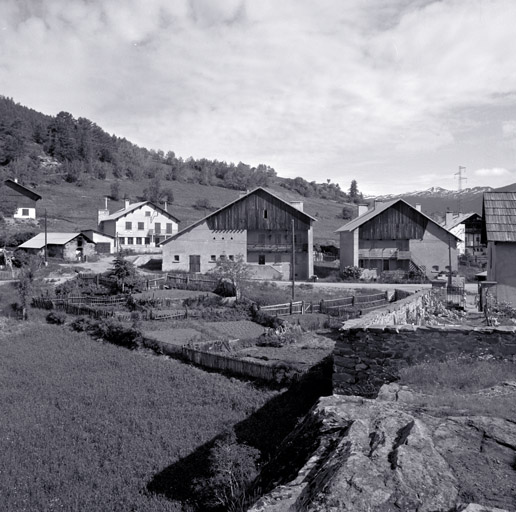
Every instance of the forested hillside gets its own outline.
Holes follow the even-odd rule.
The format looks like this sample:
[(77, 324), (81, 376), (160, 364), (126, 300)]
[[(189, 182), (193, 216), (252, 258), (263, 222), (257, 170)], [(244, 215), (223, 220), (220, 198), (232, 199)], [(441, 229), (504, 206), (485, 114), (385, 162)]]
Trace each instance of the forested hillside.
[(279, 186), (307, 197), (317, 197), (345, 202), (349, 200), (349, 195), (340, 189), (339, 184), (309, 182), (300, 177), (293, 179), (278, 178), (275, 169), (263, 164), (254, 167), (241, 162), (237, 164), (205, 159), (182, 158), (172, 151), (156, 150), (139, 147), (124, 138), (108, 134), (91, 120), (81, 117), (75, 118), (71, 113), (59, 112), (55, 117), (46, 115), (16, 103), (13, 99), (0, 96), (0, 174), (2, 179), (16, 177), (22, 183), (33, 186), (46, 182), (60, 182), (76, 183), (93, 178), (100, 180), (109, 179), (138, 181), (150, 179), (154, 180), (153, 186), (147, 186), (144, 192), (145, 199), (156, 201), (164, 199), (172, 200), (162, 182), (174, 182), (213, 185), (236, 190), (245, 190), (260, 186)]

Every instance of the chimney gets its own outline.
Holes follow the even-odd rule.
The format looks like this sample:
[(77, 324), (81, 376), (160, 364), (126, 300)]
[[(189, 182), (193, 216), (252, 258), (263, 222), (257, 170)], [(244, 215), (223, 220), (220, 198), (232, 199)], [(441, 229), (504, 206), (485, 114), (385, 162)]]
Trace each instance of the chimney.
[(381, 200), (375, 199), (374, 202), (374, 209), (376, 209), (382, 202)]
[(105, 196), (105, 210), (108, 210), (108, 198), (109, 197)]
[(124, 209), (127, 209), (128, 208), (130, 204), (130, 200), (128, 198), (124, 198)]
[(451, 225), (455, 216), (454, 212), (447, 211), (446, 213), (445, 222), (445, 226), (447, 227)]
[(359, 217), (364, 214), (368, 211), (368, 205), (366, 204), (358, 204), (358, 217)]
[(303, 212), (303, 202), (301, 201), (291, 201), (290, 203), (293, 207), (302, 212)]
[(241, 198), (247, 195), (250, 192), (247, 190), (243, 191), (239, 191), (239, 198)]
[(421, 205), (420, 203), (416, 203), (415, 207), (418, 212), (421, 212)]
[(167, 201), (166, 199), (164, 202), (164, 209), (167, 213), (168, 212), (168, 208)]
[(16, 183), (18, 183), (18, 178), (13, 178), (13, 181)]

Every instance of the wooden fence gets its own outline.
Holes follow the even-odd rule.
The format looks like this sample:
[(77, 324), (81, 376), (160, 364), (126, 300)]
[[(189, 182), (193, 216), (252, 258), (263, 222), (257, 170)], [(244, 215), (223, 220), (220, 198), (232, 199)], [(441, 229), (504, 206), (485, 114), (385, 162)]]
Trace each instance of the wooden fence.
[(85, 304), (75, 304), (64, 301), (45, 298), (33, 298), (32, 305), (34, 307), (50, 310), (54, 309), (59, 311), (63, 311), (68, 314), (77, 315), (87, 315), (93, 318), (99, 319), (104, 318), (115, 318), (122, 321), (131, 321), (131, 313), (127, 312), (118, 312), (113, 310), (96, 308)]
[(20, 270), (18, 269), (13, 269), (12, 271), (10, 270), (5, 270), (0, 271), (0, 280), (14, 280), (18, 278), (20, 274)]
[(172, 288), (183, 289), (198, 291), (213, 291), (216, 287), (218, 283), (217, 279), (206, 277), (208, 276), (198, 276), (194, 274), (167, 274), (167, 279), (166, 284)]
[(372, 295), (359, 295), (327, 300), (322, 300), (318, 302), (306, 301), (302, 301), (290, 302), (282, 304), (270, 305), (260, 307), (260, 311), (266, 312), (275, 316), (285, 316), (295, 314), (320, 313), (327, 314), (334, 316), (339, 316), (344, 313), (353, 309), (366, 310), (380, 307), (388, 303), (388, 292), (384, 292)]

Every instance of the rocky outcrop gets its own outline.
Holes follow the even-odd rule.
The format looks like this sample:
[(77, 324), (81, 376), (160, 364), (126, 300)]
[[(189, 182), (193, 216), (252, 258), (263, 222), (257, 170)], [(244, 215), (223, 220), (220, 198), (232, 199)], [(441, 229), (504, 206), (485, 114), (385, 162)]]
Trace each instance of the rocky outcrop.
[[(277, 457), (264, 469), (256, 486), (268, 492), (249, 510), (253, 512), (320, 511), (386, 512), (403, 511), (431, 512), (516, 510), (516, 423), (504, 419), (479, 416), (441, 416), (422, 412), (416, 405), (417, 401), (411, 391), (394, 384), (383, 387), (377, 399), (335, 395), (321, 398), (318, 404), (285, 442)], [(506, 386), (503, 391), (516, 394), (516, 386)]]

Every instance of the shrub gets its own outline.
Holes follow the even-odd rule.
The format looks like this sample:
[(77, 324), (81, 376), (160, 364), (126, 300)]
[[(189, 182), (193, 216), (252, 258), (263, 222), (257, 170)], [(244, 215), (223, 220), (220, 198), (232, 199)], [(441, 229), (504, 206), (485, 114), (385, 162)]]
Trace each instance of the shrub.
[(283, 326), (286, 321), (281, 318), (277, 316), (273, 316), (267, 313), (260, 310), (256, 310), (253, 315), (253, 321), (265, 327), (273, 328), (277, 328)]
[(93, 336), (100, 338), (110, 343), (130, 349), (135, 349), (139, 347), (141, 342), (141, 333), (134, 325), (130, 327), (116, 320), (111, 319), (103, 320), (97, 320), (81, 317), (77, 317), (70, 325), (72, 329), (78, 332), (86, 332)]
[(48, 314), (47, 313), (46, 319), (47, 323), (52, 324), (61, 325), (65, 323), (67, 318), (66, 313), (59, 311), (53, 311)]
[(281, 347), (287, 345), (293, 344), (299, 341), (304, 333), (300, 325), (293, 325), (285, 321), (283, 326), (276, 328), (272, 328), (261, 336), (257, 342), (257, 346)]
[(194, 488), (199, 495), (204, 509), (214, 509), (232, 512), (242, 511), (247, 497), (246, 490), (258, 473), (257, 462), (260, 456), (259, 450), (250, 446), (238, 443), (235, 433), (231, 431), (215, 442), (208, 459), (208, 479), (197, 479), (194, 484)]
[(342, 270), (341, 275), (342, 279), (352, 281), (361, 279), (360, 278), (362, 273), (362, 269), (356, 266), (347, 266)]

